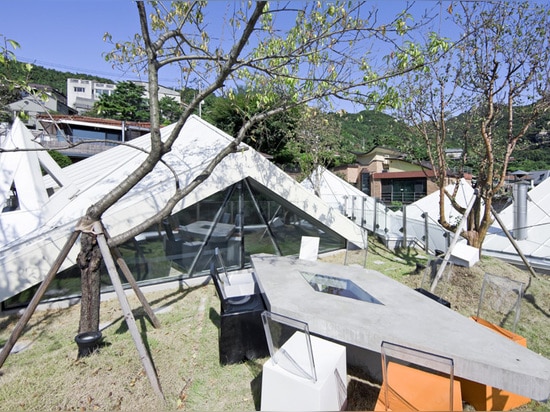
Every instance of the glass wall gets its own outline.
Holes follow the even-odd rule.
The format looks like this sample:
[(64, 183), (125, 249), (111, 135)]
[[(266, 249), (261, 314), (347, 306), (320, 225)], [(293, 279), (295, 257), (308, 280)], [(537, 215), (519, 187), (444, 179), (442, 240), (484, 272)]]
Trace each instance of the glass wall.
[(388, 205), (394, 202), (398, 202), (402, 204), (410, 204), (427, 195), (426, 194), (427, 186), (426, 179), (386, 179), (382, 181), (382, 201)]
[(57, 141), (65, 141), (67, 135), (74, 142), (79, 142), (83, 140), (112, 141), (122, 141), (122, 132), (117, 130), (111, 130), (94, 128), (92, 127), (90, 128), (74, 126), (71, 127), (67, 126), (62, 134), (62, 132), (58, 130), (57, 133)]
[[(215, 248), (219, 249), (229, 270), (243, 269), (250, 266), (250, 254), (267, 253), (279, 255), (298, 255), (302, 236), (320, 236), (319, 252), (345, 248), (345, 240), (327, 228), (311, 220), (303, 211), (252, 180), (245, 180), (196, 204), (178, 212), (118, 248), (134, 277), (141, 285), (207, 275)], [(80, 295), (80, 271), (75, 266), (56, 275), (46, 294), (45, 299), (58, 299)], [(3, 308), (22, 306), (29, 302), (38, 285), (4, 302)], [(103, 291), (111, 291), (112, 287), (107, 271), (103, 267), (101, 278)]]

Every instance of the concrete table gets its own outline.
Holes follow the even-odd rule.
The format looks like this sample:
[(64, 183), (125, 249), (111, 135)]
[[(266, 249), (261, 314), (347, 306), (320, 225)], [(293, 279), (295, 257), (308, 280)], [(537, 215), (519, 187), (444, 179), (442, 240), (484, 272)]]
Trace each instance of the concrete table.
[[(302, 260), (265, 254), (251, 255), (251, 262), (268, 310), (309, 323), (311, 333), (349, 345), (379, 353), (382, 341), (386, 341), (449, 357), (455, 361), (455, 376), (499, 388), (540, 401), (548, 399), (550, 395), (550, 360), (543, 357), (396, 281), (376, 271), (356, 267)], [(333, 293), (325, 293), (315, 290), (312, 284), (325, 278), (325, 288)], [(350, 287), (340, 288), (338, 284), (345, 284)]]
[[(197, 221), (187, 225), (183, 225), (179, 227), (179, 231), (181, 235), (190, 234), (198, 238), (203, 239), (209, 232), (211, 228), (214, 223), (210, 221)], [(214, 241), (227, 241), (233, 234), (235, 230), (235, 224), (217, 223), (213, 229), (211, 235), (211, 239)]]

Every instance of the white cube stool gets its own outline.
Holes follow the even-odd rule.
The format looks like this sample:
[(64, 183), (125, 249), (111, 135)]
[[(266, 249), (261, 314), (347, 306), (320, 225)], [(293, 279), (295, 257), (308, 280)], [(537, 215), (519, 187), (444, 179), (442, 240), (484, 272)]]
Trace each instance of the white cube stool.
[[(261, 411), (337, 411), (345, 407), (347, 398), (347, 379), (346, 350), (344, 346), (313, 336), (296, 331), (272, 356), (263, 366), (261, 401)], [(311, 343), (311, 351), (314, 361), (314, 367), (310, 368), (310, 355), (308, 347), (305, 343), (308, 337)]]

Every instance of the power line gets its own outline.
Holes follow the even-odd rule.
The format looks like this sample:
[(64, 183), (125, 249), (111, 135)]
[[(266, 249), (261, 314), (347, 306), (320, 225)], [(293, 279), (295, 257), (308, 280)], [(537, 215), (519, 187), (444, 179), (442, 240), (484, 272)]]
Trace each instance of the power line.
[[(105, 77), (115, 81), (123, 81), (127, 80), (144, 81), (138, 77), (130, 78), (132, 77), (125, 76), (125, 73), (116, 74), (114, 71), (110, 73), (108, 72), (97, 70), (81, 68), (73, 66), (63, 65), (22, 56), (18, 56), (17, 58), (20, 62), (33, 64), (42, 66), (46, 68), (56, 69), (62, 71), (74, 72), (77, 74), (82, 74), (93, 75), (101, 77)], [(164, 84), (172, 84), (178, 85), (178, 79), (159, 78), (159, 81)]]

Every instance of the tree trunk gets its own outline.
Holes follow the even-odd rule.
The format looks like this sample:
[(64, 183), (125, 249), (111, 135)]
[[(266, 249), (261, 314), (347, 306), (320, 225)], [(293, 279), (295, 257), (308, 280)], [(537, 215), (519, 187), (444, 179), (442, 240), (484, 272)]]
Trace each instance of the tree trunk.
[(82, 291), (79, 333), (99, 331), (100, 299), (100, 281), (101, 253), (95, 235), (88, 233), (81, 233), (81, 248), (77, 260), (78, 265), (81, 271), (81, 285)]

